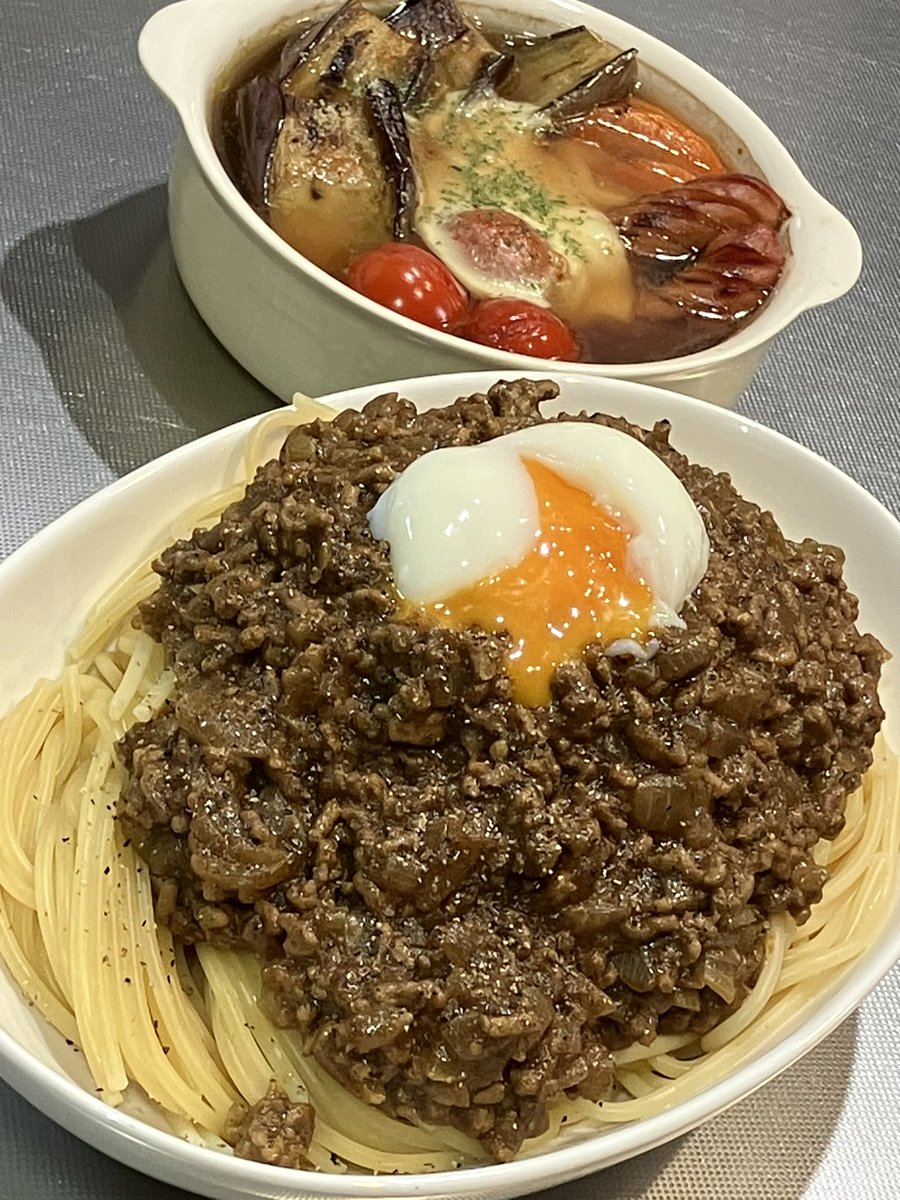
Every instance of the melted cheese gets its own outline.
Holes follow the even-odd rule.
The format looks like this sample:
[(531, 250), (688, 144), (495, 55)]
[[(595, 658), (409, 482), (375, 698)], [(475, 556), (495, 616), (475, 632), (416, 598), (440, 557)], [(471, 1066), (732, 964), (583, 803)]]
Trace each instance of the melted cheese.
[[(564, 319), (607, 316), (628, 320), (633, 314), (634, 290), (624, 244), (600, 207), (617, 202), (618, 194), (606, 192), (585, 167), (575, 171), (564, 140), (545, 130), (534, 107), (493, 98), (462, 108), (458, 93), (421, 120), (410, 122), (411, 142), (420, 188), (415, 227), (424, 241), (477, 297), (517, 295), (552, 307)], [(509, 279), (506, 275), (478, 269), (455, 244), (451, 224), (461, 212), (500, 209), (522, 220), (557, 256), (561, 268), (542, 279)]]

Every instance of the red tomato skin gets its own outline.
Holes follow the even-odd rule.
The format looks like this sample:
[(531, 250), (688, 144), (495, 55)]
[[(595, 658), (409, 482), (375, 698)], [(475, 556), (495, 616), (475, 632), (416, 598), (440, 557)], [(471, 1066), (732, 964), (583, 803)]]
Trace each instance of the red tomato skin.
[(468, 312), (468, 295), (452, 274), (438, 258), (422, 248), (401, 241), (383, 245), (361, 255), (350, 264), (346, 277), (348, 284), (358, 292), (387, 308), (433, 328), (446, 331), (453, 330), (463, 322)]
[(466, 323), (460, 332), (469, 339), (494, 348), (518, 354), (554, 360), (577, 361), (580, 357), (578, 343), (570, 328), (550, 311), (528, 301), (511, 298), (499, 298), (480, 302), (474, 306)]

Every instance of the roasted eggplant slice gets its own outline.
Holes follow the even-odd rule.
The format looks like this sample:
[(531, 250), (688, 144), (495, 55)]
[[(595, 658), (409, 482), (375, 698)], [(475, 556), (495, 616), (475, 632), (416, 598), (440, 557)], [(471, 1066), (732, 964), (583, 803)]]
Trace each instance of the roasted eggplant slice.
[(284, 116), (284, 97), (276, 82), (265, 75), (258, 75), (242, 86), (235, 95), (235, 134), (238, 145), (238, 159), (242, 167), (242, 178), (236, 181), (240, 189), (258, 213), (264, 214), (267, 206), (267, 178), (274, 145)]
[(515, 47), (515, 66), (499, 91), (504, 98), (531, 104), (541, 108), (564, 95), (607, 64), (616, 53), (616, 49), (583, 26), (579, 26), (536, 39), (533, 43)]
[(332, 19), (330, 16), (318, 25), (307, 26), (298, 31), (294, 36), (287, 39), (281, 49), (277, 70), (277, 77), (279, 81), (283, 82), (289, 78), (307, 58), (315, 42), (323, 36)]
[(384, 19), (385, 23), (397, 32), (414, 38), (424, 47), (432, 52), (466, 34), (471, 27), (453, 0), (404, 0)]
[(383, 162), (394, 198), (393, 237), (398, 240), (407, 239), (412, 231), (417, 198), (417, 189), (409, 138), (402, 103), (396, 87), (388, 81), (379, 78), (368, 85), (365, 95), (365, 102), (370, 121), (381, 150)]
[(299, 99), (311, 99), (338, 88), (360, 97), (370, 82), (377, 78), (389, 79), (403, 96), (417, 72), (425, 51), (415, 40), (396, 32), (362, 5), (361, 0), (349, 0), (324, 24), (301, 50), (299, 59), (281, 83), (285, 91)]
[(472, 28), (459, 38), (435, 51), (433, 55), (434, 73), (434, 85), (439, 94), (451, 92), (468, 92), (476, 82), (493, 63), (504, 57), (477, 29)]
[(290, 100), (273, 152), (268, 181), (269, 217), (273, 229), (298, 251), (332, 274), (339, 274), (356, 255), (392, 239), (395, 189), (384, 165), (380, 147), (374, 138), (363, 100), (351, 99), (344, 101)]
[(470, 109), (499, 94), (499, 88), (512, 70), (514, 63), (512, 56), (499, 53), (492, 58), (486, 57), (482, 60), (478, 73), (465, 93), (459, 105), (462, 110)]
[[(473, 69), (490, 54), (492, 47), (467, 21), (453, 0), (405, 0), (385, 18), (385, 23), (399, 33), (416, 40), (426, 51), (404, 97), (404, 107), (411, 112), (425, 107), (430, 97), (447, 85), (446, 73), (448, 65), (463, 66), (463, 73), (469, 78)], [(461, 84), (449, 84), (455, 90), (466, 85), (465, 81)], [(473, 47), (475, 51), (473, 67), (471, 63)]]
[(544, 113), (556, 124), (565, 124), (580, 119), (597, 106), (621, 102), (634, 91), (638, 81), (637, 68), (637, 49), (629, 49), (606, 63), (569, 90), (543, 106)]
[(404, 107), (406, 111), (413, 113), (426, 106), (434, 91), (435, 77), (435, 67), (434, 60), (431, 54), (426, 54), (421, 61), (410, 82), (404, 98)]

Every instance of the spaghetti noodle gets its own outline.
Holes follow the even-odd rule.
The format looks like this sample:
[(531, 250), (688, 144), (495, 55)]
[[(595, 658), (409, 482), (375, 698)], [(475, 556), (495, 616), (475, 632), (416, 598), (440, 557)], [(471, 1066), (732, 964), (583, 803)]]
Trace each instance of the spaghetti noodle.
[[(176, 1133), (227, 1150), (222, 1135), (234, 1103), (256, 1104), (274, 1081), (292, 1103), (309, 1102), (316, 1109), (315, 1134), (307, 1155), (315, 1168), (328, 1171), (423, 1172), (486, 1161), (481, 1145), (451, 1128), (410, 1127), (349, 1094), (305, 1053), (298, 1034), (274, 1027), (259, 1006), (260, 972), (254, 956), (201, 944), (193, 968), (167, 931), (156, 923), (149, 873), (123, 835), (114, 815), (124, 774), (114, 748), (127, 729), (157, 712), (175, 684), (159, 645), (131, 626), (132, 614), (154, 585), (149, 566), (134, 569), (88, 622), (70, 652), (70, 663), (56, 682), (42, 680), (0, 723), (0, 952), (25, 996), (62, 1036), (81, 1048), (102, 1099), (115, 1106), (136, 1085), (165, 1111)], [(760, 1052), (818, 1002), (822, 989), (874, 942), (894, 903), (900, 859), (900, 775), (896, 758), (881, 739), (862, 787), (847, 803), (845, 828), (833, 842), (820, 842), (815, 859), (831, 873), (822, 900), (801, 928), (785, 915), (771, 919), (763, 968), (742, 1006), (708, 1034), (666, 1036), (614, 1053), (620, 1096), (600, 1105), (581, 1100), (555, 1106), (549, 1132), (525, 1145), (524, 1153), (539, 1153), (567, 1125), (588, 1121), (599, 1127), (650, 1117), (694, 1095)], [(328, 413), (307, 402), (261, 421), (247, 445), (248, 476), (274, 427)], [(216, 514), (243, 490), (244, 479), (204, 507)], [(203, 523), (198, 512), (185, 523)]]

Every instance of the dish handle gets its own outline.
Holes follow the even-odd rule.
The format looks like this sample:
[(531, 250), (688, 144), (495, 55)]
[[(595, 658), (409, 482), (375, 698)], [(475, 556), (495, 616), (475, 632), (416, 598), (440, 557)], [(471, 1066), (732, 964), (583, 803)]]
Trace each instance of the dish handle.
[(198, 79), (198, 57), (195, 40), (198, 36), (197, 22), (206, 6), (202, 0), (179, 0), (154, 13), (143, 26), (138, 41), (138, 55), (143, 69), (157, 88), (182, 116), (186, 116)]
[(835, 300), (849, 291), (859, 277), (863, 261), (861, 240), (852, 222), (819, 193), (813, 190), (807, 201), (804, 225), (800, 233), (807, 246), (807, 253), (803, 255), (809, 275), (803, 308), (807, 309)]

